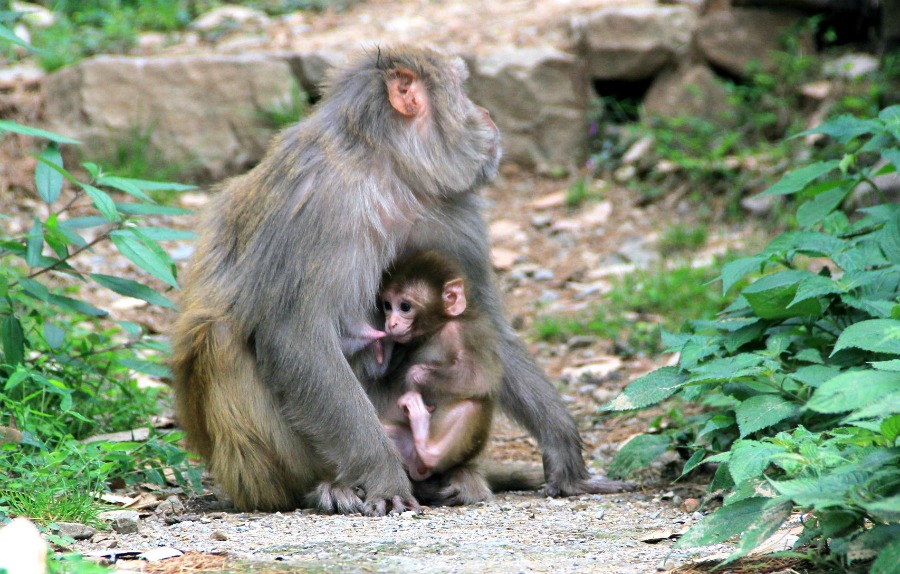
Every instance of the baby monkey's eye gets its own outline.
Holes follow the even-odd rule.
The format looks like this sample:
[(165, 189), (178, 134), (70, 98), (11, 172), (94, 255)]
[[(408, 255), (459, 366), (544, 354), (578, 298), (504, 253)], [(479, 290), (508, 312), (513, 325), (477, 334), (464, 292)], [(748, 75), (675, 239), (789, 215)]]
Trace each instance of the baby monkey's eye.
[(408, 312), (412, 309), (411, 304), (405, 301), (401, 303), (400, 308), (401, 312), (407, 313)]
[(383, 310), (388, 312), (391, 311), (391, 306), (390, 302), (386, 301), (384, 301), (382, 305), (383, 306)]

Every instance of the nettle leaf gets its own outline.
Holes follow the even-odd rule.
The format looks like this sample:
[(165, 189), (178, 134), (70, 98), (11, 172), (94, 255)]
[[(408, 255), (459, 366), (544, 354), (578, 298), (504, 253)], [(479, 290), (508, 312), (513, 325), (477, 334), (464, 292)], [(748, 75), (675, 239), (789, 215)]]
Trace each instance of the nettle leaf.
[(720, 543), (747, 530), (757, 519), (768, 505), (772, 503), (772, 499), (756, 497), (742, 500), (733, 504), (721, 507), (690, 528), (676, 543), (673, 547), (678, 548), (707, 545)]
[(741, 353), (734, 356), (714, 359), (695, 368), (691, 374), (689, 383), (723, 381), (730, 381), (737, 378), (758, 372), (758, 367), (766, 360), (762, 356), (750, 353)]
[(722, 337), (722, 342), (726, 349), (730, 353), (734, 353), (744, 345), (754, 341), (761, 339), (767, 328), (767, 323), (763, 322), (759, 322), (745, 326), (739, 329), (734, 332)]
[[(882, 396), (879, 401), (854, 410), (846, 417), (842, 421), (843, 423), (868, 428), (873, 424), (876, 431), (880, 430), (880, 422), (887, 417), (900, 413), (900, 391), (896, 391)], [(868, 419), (876, 419), (874, 422)]]
[(883, 361), (877, 361), (868, 363), (873, 367), (878, 370), (900, 372), (900, 359), (893, 359), (895, 360)]
[(850, 192), (850, 190), (844, 187), (840, 187), (825, 192), (818, 195), (814, 198), (804, 203), (798, 208), (797, 215), (798, 223), (803, 227), (809, 228), (819, 223), (839, 206)]
[(900, 495), (893, 496), (869, 502), (859, 503), (865, 510), (876, 518), (888, 522), (896, 522), (900, 521)]
[(752, 397), (739, 404), (735, 409), (736, 419), (742, 438), (761, 429), (769, 427), (789, 418), (798, 412), (798, 406), (794, 403), (774, 394), (765, 394)]
[(799, 284), (795, 295), (788, 307), (792, 306), (808, 299), (830, 294), (839, 294), (845, 291), (838, 283), (827, 277), (810, 273), (808, 277), (802, 280)]
[(888, 221), (880, 232), (879, 243), (886, 259), (894, 263), (900, 263), (900, 211)]
[(658, 369), (647, 374), (630, 383), (616, 399), (604, 407), (605, 410), (629, 410), (641, 408), (655, 404), (669, 397), (687, 383), (687, 374), (676, 367), (671, 366)]
[(681, 475), (682, 477), (686, 475), (699, 466), (703, 463), (707, 453), (706, 449), (700, 449), (695, 452), (691, 456), (684, 466)]
[(822, 134), (830, 136), (840, 143), (846, 143), (859, 135), (875, 134), (881, 131), (881, 123), (873, 119), (861, 119), (849, 114), (843, 114), (827, 121), (816, 127), (797, 134), (791, 137), (794, 138), (812, 134)]
[(828, 160), (830, 161), (817, 162), (789, 172), (784, 176), (777, 183), (770, 187), (759, 195), (785, 195), (797, 193), (801, 191), (810, 183), (820, 177), (837, 168), (840, 164), (840, 160)]
[(845, 329), (836, 342), (832, 355), (843, 349), (850, 348), (857, 348), (872, 352), (895, 354), (900, 355), (900, 320), (890, 319), (874, 319), (857, 323)]
[(889, 417), (881, 422), (880, 431), (890, 443), (894, 443), (900, 434), (900, 414)]
[(799, 301), (795, 301), (796, 294), (800, 283), (810, 276), (809, 272), (794, 270), (787, 270), (763, 277), (744, 289), (741, 294), (746, 298), (754, 312), (760, 317), (766, 319), (782, 319), (792, 317), (811, 317), (821, 315), (822, 307), (817, 299), (811, 298)]
[(723, 292), (723, 296), (736, 283), (750, 273), (761, 271), (763, 265), (767, 260), (766, 258), (757, 256), (736, 259), (727, 263), (723, 267), (720, 279), (722, 280)]
[(700, 361), (716, 353), (720, 348), (719, 344), (712, 337), (698, 337), (687, 342), (680, 351), (679, 362), (679, 366), (685, 369), (691, 369), (698, 365)]
[(636, 469), (644, 467), (669, 449), (672, 443), (670, 438), (665, 435), (640, 434), (628, 441), (618, 452), (609, 467), (608, 472), (611, 476), (622, 477)]
[(746, 554), (761, 544), (774, 534), (791, 515), (794, 506), (791, 500), (786, 498), (772, 499), (769, 503), (764, 505), (758, 516), (743, 533), (740, 543), (740, 550), (727, 558), (727, 563)]
[(799, 362), (822, 364), (824, 363), (824, 361), (819, 350), (814, 348), (806, 348), (801, 350), (794, 355), (794, 359)]
[(63, 167), (63, 160), (58, 148), (55, 143), (50, 143), (39, 156), (39, 161), (36, 166), (34, 174), (36, 187), (41, 198), (48, 203), (52, 203), (58, 199), (62, 188), (63, 180), (62, 174), (51, 166), (55, 166), (61, 170)]
[(14, 366), (24, 362), (25, 339), (23, 330), (18, 318), (13, 315), (8, 315), (0, 324), (0, 343), (2, 343), (3, 353), (3, 358), (2, 363), (10, 366)]
[(849, 307), (862, 311), (873, 317), (882, 319), (891, 317), (893, 308), (895, 307), (895, 303), (887, 300), (881, 300), (863, 299), (847, 294), (841, 295), (841, 301)]
[(800, 231), (782, 234), (771, 241), (764, 250), (767, 255), (786, 256), (794, 255), (795, 251), (810, 255), (834, 257), (846, 248), (846, 241), (830, 235), (813, 231)]
[(790, 378), (807, 386), (817, 388), (841, 373), (840, 368), (834, 366), (820, 365), (812, 365), (799, 368), (795, 372), (788, 375)]
[(746, 440), (737, 440), (732, 447), (729, 462), (731, 475), (735, 483), (739, 484), (749, 479), (760, 478), (772, 461), (773, 457), (784, 452), (785, 448), (772, 444)]
[(878, 558), (872, 563), (869, 574), (896, 574), (897, 568), (897, 564), (900, 564), (900, 538), (895, 538), (885, 546), (881, 547), (878, 553)]
[(142, 269), (173, 287), (177, 288), (177, 283), (171, 269), (170, 263), (155, 250), (146, 245), (133, 234), (131, 230), (118, 230), (111, 233), (110, 236), (119, 251)]
[(886, 395), (900, 390), (900, 373), (868, 369), (845, 372), (831, 379), (818, 388), (806, 405), (809, 410), (825, 413), (838, 413), (855, 410), (879, 402)]
[(845, 507), (850, 493), (865, 484), (871, 478), (871, 473), (863, 470), (835, 472), (815, 478), (803, 478), (781, 481), (770, 481), (773, 487), (781, 494), (790, 498), (800, 506), (821, 510), (831, 507)]
[(174, 309), (174, 305), (169, 299), (146, 286), (131, 280), (102, 274), (89, 274), (90, 277), (99, 284), (119, 294), (129, 297), (140, 299), (159, 306)]

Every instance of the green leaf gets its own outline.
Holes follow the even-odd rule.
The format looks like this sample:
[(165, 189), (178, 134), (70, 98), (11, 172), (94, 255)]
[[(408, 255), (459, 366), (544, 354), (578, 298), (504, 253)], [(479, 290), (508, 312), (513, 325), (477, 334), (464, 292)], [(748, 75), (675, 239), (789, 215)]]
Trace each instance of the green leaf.
[(814, 298), (829, 294), (836, 294), (843, 293), (844, 289), (837, 283), (828, 277), (812, 274), (810, 272), (809, 276), (802, 280), (799, 284), (795, 295), (788, 307), (792, 306), (808, 299)]
[(17, 36), (14, 32), (4, 25), (0, 24), (0, 40), (2, 40), (13, 43), (22, 47), (27, 48), (32, 50), (34, 49), (29, 43), (22, 39)]
[(737, 378), (758, 372), (758, 367), (766, 360), (763, 356), (751, 353), (741, 353), (736, 355), (712, 360), (693, 369), (689, 381), (690, 383), (721, 381), (731, 381)]
[(686, 383), (687, 375), (683, 373), (675, 366), (661, 368), (651, 372), (630, 383), (616, 399), (603, 408), (607, 410), (627, 410), (643, 408), (661, 401), (672, 395)]
[(679, 548), (708, 545), (724, 542), (730, 537), (739, 535), (750, 527), (762, 513), (767, 506), (773, 502), (769, 498), (755, 497), (742, 500), (733, 504), (721, 507), (690, 528), (677, 542), (674, 547)]
[(863, 470), (837, 471), (815, 478), (803, 478), (781, 481), (770, 481), (771, 485), (781, 494), (790, 498), (800, 506), (814, 508), (818, 510), (834, 507), (846, 507), (849, 493), (856, 490), (866, 483), (870, 477), (870, 473)]
[(85, 216), (83, 217), (78, 217), (65, 220), (59, 222), (59, 226), (62, 228), (77, 229), (82, 229), (96, 227), (108, 224), (108, 222), (105, 218), (98, 216)]
[(788, 498), (782, 498), (774, 500), (763, 506), (757, 518), (744, 531), (740, 543), (740, 550), (728, 557), (727, 562), (746, 554), (764, 542), (775, 533), (790, 516), (794, 506)]
[(900, 564), (900, 539), (895, 538), (880, 550), (877, 558), (870, 567), (869, 574), (897, 574), (897, 565)]
[(36, 187), (41, 198), (49, 204), (54, 202), (58, 198), (62, 188), (63, 181), (63, 177), (59, 171), (50, 167), (51, 165), (55, 166), (61, 170), (63, 167), (63, 162), (62, 157), (55, 143), (51, 143), (44, 150), (39, 157), (40, 161), (36, 165), (34, 174)]
[[(105, 176), (98, 183), (114, 186), (106, 181), (113, 180), (118, 184), (130, 186), (132, 189), (136, 189), (144, 191), (169, 191), (182, 192), (196, 189), (196, 186), (182, 184), (174, 182), (144, 180), (129, 178), (109, 176)], [(122, 191), (130, 192), (122, 188)]]
[(790, 378), (803, 384), (814, 388), (818, 388), (828, 381), (841, 373), (840, 368), (834, 366), (824, 365), (812, 365), (799, 368), (793, 373), (789, 374)]
[(895, 354), (900, 355), (900, 320), (890, 319), (873, 319), (854, 324), (845, 329), (836, 342), (832, 355), (843, 349), (850, 348), (857, 348), (872, 352)]
[(900, 359), (893, 359), (895, 360), (884, 361), (880, 361), (870, 362), (870, 365), (874, 368), (878, 370), (900, 372)]
[(855, 410), (878, 402), (887, 394), (900, 390), (900, 373), (865, 369), (846, 372), (831, 379), (818, 388), (807, 404), (807, 408), (814, 411), (825, 413), (838, 413)]
[(781, 257), (790, 257), (798, 252), (809, 255), (830, 257), (834, 258), (845, 248), (846, 244), (844, 240), (822, 233), (813, 231), (786, 232), (772, 240), (763, 251), (767, 255), (773, 255)]
[(790, 270), (777, 273), (763, 277), (744, 289), (742, 293), (755, 313), (760, 317), (766, 319), (782, 319), (792, 317), (816, 317), (820, 315), (823, 308), (817, 299), (811, 298), (799, 301), (795, 301), (796, 294), (801, 281), (809, 277), (809, 272)]
[(113, 231), (110, 236), (119, 251), (142, 269), (173, 287), (177, 288), (177, 283), (168, 262), (132, 234), (132, 230)]
[(60, 143), (77, 144), (82, 143), (77, 140), (47, 131), (19, 124), (17, 122), (9, 120), (0, 120), (0, 131), (7, 131), (35, 137), (39, 137)]
[(94, 205), (103, 217), (110, 222), (118, 221), (120, 218), (115, 204), (108, 194), (101, 190), (89, 184), (79, 183), (80, 186), (92, 200)]
[(880, 233), (880, 245), (886, 259), (896, 264), (900, 263), (900, 211), (885, 224)]
[(41, 255), (44, 243), (43, 226), (39, 219), (35, 218), (32, 226), (27, 236), (25, 262), (30, 267), (39, 267)]
[(727, 263), (723, 267), (721, 277), (723, 288), (723, 296), (736, 283), (748, 274), (755, 271), (759, 272), (766, 259), (762, 257), (755, 256), (753, 257), (747, 257), (736, 259)]
[(900, 494), (893, 496), (869, 502), (859, 503), (865, 510), (878, 519), (888, 522), (900, 522)]
[(131, 280), (102, 274), (89, 274), (91, 278), (101, 285), (121, 295), (140, 299), (162, 307), (175, 308), (173, 303), (169, 299), (146, 286)]
[(732, 447), (729, 463), (731, 475), (736, 485), (748, 480), (761, 477), (771, 462), (773, 457), (784, 452), (784, 448), (779, 446), (747, 440), (737, 440)]
[(849, 114), (845, 114), (831, 119), (814, 128), (792, 136), (794, 138), (812, 134), (822, 134), (830, 136), (840, 143), (846, 143), (858, 136), (878, 133), (881, 129), (881, 125), (878, 121), (866, 119), (861, 119)]
[(48, 302), (56, 306), (78, 313), (95, 317), (104, 317), (108, 315), (108, 312), (82, 301), (59, 295), (49, 295)]
[(634, 437), (621, 448), (610, 465), (608, 471), (611, 476), (624, 476), (632, 471), (647, 465), (670, 448), (672, 441), (668, 436), (664, 435), (641, 434)]
[(699, 466), (703, 463), (706, 456), (707, 452), (706, 450), (701, 448), (692, 454), (692, 455), (689, 459), (685, 464), (681, 474), (682, 477), (686, 475)]
[(144, 236), (154, 241), (189, 241), (194, 240), (198, 237), (194, 232), (161, 227), (141, 227), (140, 229)]
[(779, 181), (759, 195), (784, 195), (797, 193), (801, 191), (810, 183), (816, 179), (838, 167), (840, 163), (839, 160), (831, 160), (811, 164), (804, 167), (790, 171)]
[(147, 195), (130, 179), (113, 176), (103, 176), (96, 181), (97, 184), (115, 188), (143, 201), (150, 203), (156, 203), (152, 198)]
[(35, 298), (42, 301), (46, 301), (50, 298), (49, 290), (42, 283), (26, 277), (19, 277), (19, 284), (26, 293)]
[(55, 349), (59, 348), (65, 340), (65, 331), (62, 329), (50, 323), (44, 323), (43, 328), (43, 333), (45, 341), (50, 348)]
[(850, 190), (840, 187), (820, 194), (814, 198), (804, 203), (798, 208), (797, 215), (798, 223), (803, 227), (808, 228), (814, 226), (820, 222), (840, 205), (848, 194)]
[(189, 210), (172, 206), (142, 203), (116, 203), (116, 207), (119, 213), (130, 215), (183, 215), (193, 213)]
[(159, 378), (167, 378), (171, 376), (171, 374), (167, 366), (164, 364), (146, 360), (128, 359), (123, 359), (118, 362), (124, 367)]
[(21, 324), (15, 315), (7, 315), (0, 326), (0, 339), (4, 354), (2, 363), (11, 366), (15, 366), (24, 362), (25, 339)]
[(798, 407), (792, 402), (786, 400), (779, 395), (771, 394), (753, 396), (739, 404), (735, 409), (736, 419), (742, 438), (761, 429), (774, 425), (792, 416), (798, 411)]
[(880, 431), (892, 445), (900, 434), (900, 414), (889, 417), (883, 421), (882, 420)]
[(0, 271), (0, 298), (4, 298), (7, 296), (9, 289), (9, 283), (6, 274)]

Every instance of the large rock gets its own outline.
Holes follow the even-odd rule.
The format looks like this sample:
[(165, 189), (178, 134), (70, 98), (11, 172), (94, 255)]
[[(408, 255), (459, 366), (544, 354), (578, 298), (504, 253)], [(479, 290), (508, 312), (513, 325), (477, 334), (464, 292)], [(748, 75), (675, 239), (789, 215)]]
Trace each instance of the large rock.
[(322, 88), (331, 69), (347, 62), (347, 55), (343, 53), (329, 50), (311, 50), (309, 51), (287, 53), (283, 55), (289, 63), (293, 72), (301, 88), (314, 100), (318, 100), (321, 96)]
[(662, 68), (688, 53), (697, 20), (696, 11), (684, 6), (634, 6), (602, 9), (572, 21), (572, 30), (590, 76), (595, 79), (632, 81), (651, 77)]
[[(767, 69), (773, 65), (771, 53), (779, 48), (780, 41), (791, 28), (801, 20), (802, 16), (795, 12), (736, 8), (726, 11), (710, 12), (700, 19), (696, 36), (697, 44), (704, 57), (713, 64), (739, 77), (747, 77), (750, 64), (755, 62)], [(804, 47), (811, 50), (811, 38), (805, 37), (800, 39)]]
[(710, 68), (704, 65), (694, 65), (681, 68), (674, 67), (666, 70), (657, 76), (644, 98), (642, 111), (644, 115), (671, 117), (687, 115), (698, 117), (720, 125), (728, 125), (731, 108), (728, 102), (728, 93), (725, 87), (718, 81)]
[(584, 151), (586, 129), (584, 125), (587, 94), (579, 64), (573, 56), (551, 47), (533, 47), (529, 48), (504, 48), (485, 56), (479, 56), (470, 61), (471, 75), (467, 86), (472, 100), (488, 109), (503, 135), (504, 156), (508, 160), (545, 169), (558, 166), (571, 166), (580, 161)]
[(162, 153), (164, 159), (186, 166), (201, 176), (215, 179), (244, 170), (260, 159), (274, 131), (261, 120), (260, 112), (289, 101), (293, 79), (289, 64), (281, 58), (255, 55), (251, 56), (197, 56), (162, 58), (99, 57), (84, 61), (47, 77), (44, 84), (48, 129), (85, 141), (88, 150), (96, 146), (101, 149), (117, 139), (127, 138), (134, 129), (151, 130), (150, 144)]

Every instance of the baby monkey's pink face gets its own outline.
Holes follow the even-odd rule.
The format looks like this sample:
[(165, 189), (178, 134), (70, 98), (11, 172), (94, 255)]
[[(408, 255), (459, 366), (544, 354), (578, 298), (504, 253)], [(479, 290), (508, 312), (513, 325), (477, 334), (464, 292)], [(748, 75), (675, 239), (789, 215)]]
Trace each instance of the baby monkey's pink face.
[(414, 336), (414, 325), (417, 313), (422, 303), (415, 300), (415, 293), (408, 289), (399, 291), (389, 288), (382, 294), (382, 307), (385, 314), (385, 332), (397, 343), (408, 343)]

